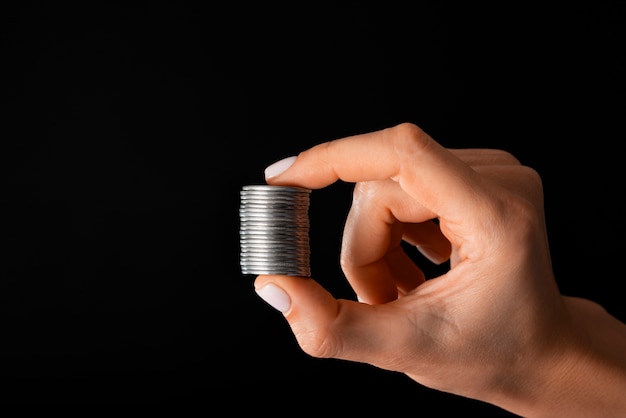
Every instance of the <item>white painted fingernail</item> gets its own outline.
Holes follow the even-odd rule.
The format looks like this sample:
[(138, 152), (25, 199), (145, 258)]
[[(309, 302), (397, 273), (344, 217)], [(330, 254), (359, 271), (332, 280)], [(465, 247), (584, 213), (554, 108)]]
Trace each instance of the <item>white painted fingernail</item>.
[(264, 172), (265, 176), (265, 179), (267, 179), (278, 176), (288, 169), (294, 163), (297, 158), (296, 156), (291, 156), (278, 161), (272, 164), (266, 168)]
[(266, 302), (271, 306), (277, 310), (281, 312), (285, 312), (289, 310), (291, 303), (290, 297), (284, 290), (277, 286), (271, 283), (270, 283), (259, 289), (255, 289), (256, 293)]

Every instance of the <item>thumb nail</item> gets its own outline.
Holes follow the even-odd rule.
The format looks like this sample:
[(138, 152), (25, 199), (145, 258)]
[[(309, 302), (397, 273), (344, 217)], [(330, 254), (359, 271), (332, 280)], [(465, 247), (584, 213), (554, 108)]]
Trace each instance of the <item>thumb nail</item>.
[(291, 303), (290, 297), (284, 290), (277, 286), (271, 283), (270, 283), (259, 289), (255, 289), (256, 292), (264, 301), (277, 310), (284, 313), (289, 310)]

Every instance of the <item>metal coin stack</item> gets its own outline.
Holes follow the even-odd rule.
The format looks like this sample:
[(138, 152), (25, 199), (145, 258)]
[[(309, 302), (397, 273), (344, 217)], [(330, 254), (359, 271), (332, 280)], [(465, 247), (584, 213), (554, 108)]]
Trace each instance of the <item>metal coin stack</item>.
[(256, 185), (243, 186), (240, 192), (240, 266), (243, 274), (272, 274), (310, 277), (309, 220), (308, 216), (310, 189), (286, 186)]

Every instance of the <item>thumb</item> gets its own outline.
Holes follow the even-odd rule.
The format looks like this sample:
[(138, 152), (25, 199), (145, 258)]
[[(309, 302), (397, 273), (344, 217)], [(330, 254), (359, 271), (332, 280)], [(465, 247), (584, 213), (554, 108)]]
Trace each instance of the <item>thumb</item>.
[[(335, 298), (315, 280), (309, 278), (275, 275), (259, 275), (254, 282), (255, 290), (260, 297), (271, 306), (283, 313), (302, 350), (313, 357), (322, 358), (334, 358), (367, 363), (390, 370), (402, 371), (401, 365), (389, 363), (389, 359), (400, 358), (392, 354), (403, 352), (402, 348), (388, 335), (404, 335), (407, 330), (402, 328), (410, 326), (405, 315), (400, 314), (393, 303), (382, 305), (369, 305), (353, 301)], [(381, 352), (387, 355), (381, 356)]]

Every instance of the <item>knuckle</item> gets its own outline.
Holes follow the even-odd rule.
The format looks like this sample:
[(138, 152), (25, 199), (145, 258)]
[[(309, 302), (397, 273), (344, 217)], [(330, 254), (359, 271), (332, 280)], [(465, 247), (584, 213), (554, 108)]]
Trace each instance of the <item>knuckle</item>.
[(338, 352), (336, 343), (335, 344), (331, 334), (327, 332), (317, 329), (296, 333), (296, 338), (302, 350), (309, 355), (316, 358), (335, 358)]

